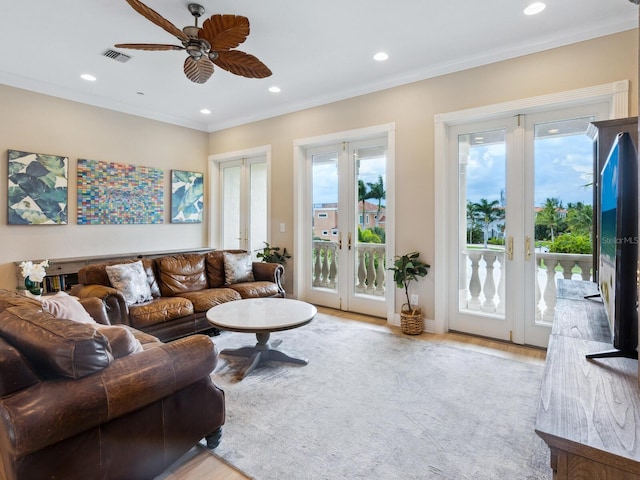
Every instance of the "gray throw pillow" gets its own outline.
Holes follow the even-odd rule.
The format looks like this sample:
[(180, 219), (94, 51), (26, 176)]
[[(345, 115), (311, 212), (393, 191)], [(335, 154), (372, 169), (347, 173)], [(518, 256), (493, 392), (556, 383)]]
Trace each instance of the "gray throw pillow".
[(106, 271), (112, 286), (123, 293), (126, 303), (130, 305), (147, 301), (152, 300), (152, 297), (146, 273), (141, 261), (123, 264), (106, 266)]
[(228, 285), (245, 282), (250, 282), (254, 281), (254, 277), (252, 267), (253, 262), (250, 253), (236, 253), (224, 252), (225, 282)]

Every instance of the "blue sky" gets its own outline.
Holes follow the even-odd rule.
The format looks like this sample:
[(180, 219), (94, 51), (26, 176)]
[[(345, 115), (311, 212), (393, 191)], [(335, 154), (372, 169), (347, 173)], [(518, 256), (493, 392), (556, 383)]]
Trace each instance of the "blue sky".
[[(338, 174), (335, 162), (328, 162), (314, 163), (313, 168), (313, 203), (333, 203), (337, 202), (338, 194)], [(386, 161), (385, 157), (369, 157), (360, 161), (359, 178), (366, 183), (377, 183), (379, 175), (382, 175), (384, 184), (386, 189), (386, 180), (385, 167)], [(382, 205), (386, 204), (383, 199)]]
[[(592, 205), (592, 188), (584, 185), (592, 183), (593, 157), (593, 141), (586, 135), (575, 136), (553, 137), (535, 140), (535, 206), (542, 206), (547, 198), (558, 197), (565, 207), (568, 203), (581, 202)], [(500, 201), (501, 190), (505, 189), (505, 144), (494, 144), (483, 146), (471, 146), (467, 175), (467, 199), (476, 202), (485, 197), (488, 201), (496, 200)]]

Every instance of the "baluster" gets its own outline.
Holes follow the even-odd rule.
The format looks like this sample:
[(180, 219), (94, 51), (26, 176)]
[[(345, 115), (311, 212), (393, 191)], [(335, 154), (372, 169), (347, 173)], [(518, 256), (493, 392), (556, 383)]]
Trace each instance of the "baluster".
[(366, 286), (366, 290), (368, 294), (373, 294), (375, 290), (375, 271), (374, 252), (373, 248), (368, 248), (367, 251), (368, 256), (367, 269), (367, 275), (366, 280), (367, 284)]
[(534, 306), (535, 314), (535, 320), (538, 321), (542, 319), (543, 309), (542, 310), (541, 299), (540, 275), (540, 271), (542, 268), (542, 264), (544, 260), (542, 257), (536, 256), (535, 265), (535, 302)]
[(585, 260), (580, 259), (576, 262), (582, 272), (580, 273), (582, 281), (587, 281), (591, 280), (591, 269), (593, 265), (592, 261), (590, 260), (585, 261)]
[(506, 267), (505, 262), (505, 257), (506, 259), (504, 252), (496, 255), (497, 260), (499, 265), (498, 272), (499, 276), (498, 287), (498, 303), (496, 307), (496, 313), (504, 315), (505, 311), (505, 302), (504, 304), (505, 296), (505, 271)]
[(338, 252), (336, 244), (331, 244), (330, 249), (331, 247), (331, 257), (330, 264), (328, 270), (329, 280), (327, 285), (331, 288), (335, 288), (337, 283), (337, 278)]
[(563, 275), (564, 279), (571, 279), (572, 275), (572, 271), (575, 264), (575, 260), (573, 259), (561, 259), (557, 262), (562, 266), (563, 270)]
[(376, 290), (374, 294), (384, 296), (385, 290), (386, 273), (385, 270), (386, 261), (385, 252), (385, 248), (384, 246), (378, 249), (378, 267), (376, 277)]
[(356, 254), (357, 261), (357, 291), (364, 292), (366, 287), (365, 282), (366, 275), (365, 268), (365, 251), (363, 245), (357, 245), (357, 256)]
[(481, 284), (478, 271), (479, 269), (479, 262), (482, 256), (482, 253), (469, 253), (468, 257), (471, 261), (471, 269), (472, 271), (469, 283), (469, 288), (470, 298), (468, 302), (468, 309), (473, 310), (481, 310), (481, 302), (479, 298), (481, 290)]
[(328, 254), (329, 244), (324, 244), (322, 250), (322, 254), (323, 252), (321, 263), (321, 286), (325, 287), (329, 287), (328, 278), (328, 273), (329, 269), (328, 264)]
[(495, 299), (494, 299), (496, 291), (494, 277), (494, 265), (496, 258), (496, 254), (490, 253), (485, 253), (484, 258), (486, 266), (486, 276), (483, 291), (485, 298), (485, 300), (482, 306), (482, 311), (492, 313), (496, 311)]
[(546, 259), (547, 281), (543, 296), (546, 306), (542, 320), (552, 323), (554, 317), (557, 298), (556, 276), (555, 267), (560, 263), (558, 260)]
[(321, 272), (321, 248), (317, 242), (314, 247), (315, 255), (315, 259), (313, 267), (313, 272), (312, 276), (313, 280), (313, 286), (318, 287), (316, 286), (321, 286), (321, 276), (320, 278)]

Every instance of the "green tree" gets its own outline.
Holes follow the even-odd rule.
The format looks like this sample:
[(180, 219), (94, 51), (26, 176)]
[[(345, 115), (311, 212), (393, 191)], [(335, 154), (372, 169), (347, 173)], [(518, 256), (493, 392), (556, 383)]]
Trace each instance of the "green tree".
[(370, 189), (366, 197), (372, 199), (377, 199), (377, 212), (375, 224), (377, 227), (380, 217), (382, 200), (386, 198), (386, 192), (384, 188), (382, 176), (379, 176), (378, 181), (374, 183), (368, 182), (367, 181), (367, 185)]
[(362, 224), (364, 225), (365, 204), (365, 200), (370, 197), (368, 197), (368, 195), (367, 186), (366, 186), (364, 181), (360, 179), (358, 181), (358, 201), (363, 203), (362, 204)]
[(590, 236), (592, 231), (593, 221), (593, 209), (591, 205), (586, 205), (580, 201), (575, 204), (569, 203), (567, 207), (567, 217), (566, 221), (570, 232), (577, 235), (585, 235)]
[(561, 224), (561, 219), (560, 212), (563, 208), (561, 200), (557, 198), (553, 197), (551, 198), (547, 198), (542, 208), (538, 213), (536, 217), (536, 224), (547, 226), (550, 231), (550, 235), (552, 243), (555, 239), (555, 234), (558, 230)]
[(482, 221), (484, 234), (484, 248), (487, 248), (488, 243), (489, 229), (492, 222), (502, 217), (502, 211), (498, 208), (499, 204), (498, 200), (494, 200), (490, 202), (483, 197), (479, 202), (474, 204), (478, 216), (477, 218)]
[(479, 212), (478, 212), (476, 204), (468, 200), (467, 203), (467, 209), (466, 214), (469, 222), (467, 230), (468, 236), (468, 243), (470, 244), (474, 243), (473, 241), (474, 231), (478, 228), (477, 223)]

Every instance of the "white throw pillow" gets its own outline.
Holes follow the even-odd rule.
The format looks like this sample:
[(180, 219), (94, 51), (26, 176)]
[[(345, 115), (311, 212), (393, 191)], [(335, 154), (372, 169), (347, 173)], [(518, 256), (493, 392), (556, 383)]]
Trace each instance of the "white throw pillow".
[(225, 271), (225, 283), (228, 285), (245, 282), (250, 282), (254, 281), (254, 277), (252, 267), (253, 262), (250, 253), (236, 253), (224, 252), (223, 255)]
[(42, 304), (43, 310), (55, 316), (56, 318), (72, 320), (81, 323), (90, 323), (95, 324), (95, 321), (84, 308), (77, 298), (69, 295), (65, 291), (61, 291), (50, 297), (43, 297)]
[(106, 271), (112, 286), (123, 293), (127, 305), (131, 305), (147, 301), (152, 300), (152, 297), (146, 273), (141, 261), (123, 264), (106, 266)]

